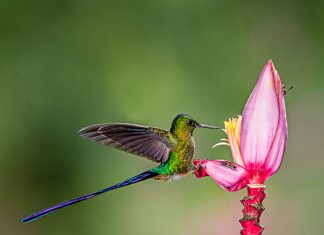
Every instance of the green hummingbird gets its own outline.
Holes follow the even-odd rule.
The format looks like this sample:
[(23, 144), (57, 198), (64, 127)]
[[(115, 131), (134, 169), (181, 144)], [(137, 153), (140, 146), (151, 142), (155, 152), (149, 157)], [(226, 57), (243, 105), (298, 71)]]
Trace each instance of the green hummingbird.
[(42, 210), (20, 220), (25, 223), (30, 222), (59, 209), (94, 197), (109, 191), (136, 183), (151, 178), (165, 181), (179, 178), (188, 174), (196, 169), (193, 163), (193, 157), (195, 149), (195, 143), (192, 135), (195, 128), (201, 128), (218, 129), (217, 127), (201, 124), (188, 115), (184, 114), (179, 114), (173, 120), (170, 131), (168, 131), (158, 128), (124, 123), (102, 124), (97, 124), (86, 127), (80, 130), (78, 134), (83, 137), (104, 145), (114, 148), (136, 155), (141, 156), (154, 161), (160, 163), (157, 167), (123, 181), (117, 184), (93, 193), (72, 199)]

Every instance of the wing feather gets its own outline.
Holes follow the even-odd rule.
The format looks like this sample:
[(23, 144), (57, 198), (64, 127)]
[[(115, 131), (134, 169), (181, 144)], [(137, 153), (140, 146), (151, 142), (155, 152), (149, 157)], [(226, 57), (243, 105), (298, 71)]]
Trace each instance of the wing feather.
[(142, 156), (154, 161), (159, 162), (167, 162), (170, 151), (175, 147), (177, 141), (173, 135), (168, 131), (163, 130), (158, 128), (136, 125), (124, 123), (117, 123), (115, 124), (97, 124), (86, 127), (82, 129), (78, 132), (82, 137), (89, 139), (101, 144), (124, 151), (140, 156)]

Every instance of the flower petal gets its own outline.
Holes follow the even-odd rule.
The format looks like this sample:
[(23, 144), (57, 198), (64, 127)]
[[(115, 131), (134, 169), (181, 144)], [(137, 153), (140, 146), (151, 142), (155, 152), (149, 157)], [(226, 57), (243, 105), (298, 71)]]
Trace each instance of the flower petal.
[(202, 168), (204, 168), (205, 173), (206, 173), (218, 184), (224, 189), (228, 191), (237, 191), (245, 187), (246, 185), (245, 179), (249, 173), (247, 170), (235, 163), (230, 161), (222, 160), (207, 160), (203, 162), (205, 163), (201, 163)]
[(285, 104), (283, 90), (282, 91), (282, 86), (279, 75), (277, 75), (275, 79), (276, 88), (278, 97), (279, 107), (279, 121), (276, 132), (270, 151), (268, 155), (265, 163), (263, 167), (266, 171), (269, 176), (273, 175), (279, 168), (281, 164), (286, 147), (288, 134), (288, 129), (287, 124)]
[(242, 116), (241, 143), (241, 151), (243, 160), (246, 168), (249, 169), (260, 169), (266, 160), (275, 136), (278, 124), (279, 116), (279, 109), (277, 93), (275, 80), (277, 76), (275, 69), (271, 60), (270, 60), (265, 66), (245, 106)]

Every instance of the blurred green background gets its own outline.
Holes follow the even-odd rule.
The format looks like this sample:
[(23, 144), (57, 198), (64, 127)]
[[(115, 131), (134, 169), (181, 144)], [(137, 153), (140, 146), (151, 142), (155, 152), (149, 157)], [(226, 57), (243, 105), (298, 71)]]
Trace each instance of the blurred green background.
[[(20, 235), (89, 234), (157, 234), (238, 234), (242, 207), (239, 200), (246, 194), (245, 190), (235, 193), (224, 192), (209, 178), (197, 180), (193, 175), (172, 183), (160, 183), (152, 180), (122, 189), (60, 211), (31, 224), (21, 224), (18, 219), (61, 201), (106, 187), (155, 166), (153, 162), (95, 144), (76, 136), (77, 130), (90, 124), (106, 122), (129, 122), (162, 127), (168, 129), (174, 116), (179, 113), (187, 113), (202, 123), (222, 126), (223, 121), (241, 112), (245, 102), (266, 61), (272, 58), (285, 84), (295, 86), (286, 99), (289, 130), (288, 148), (280, 171), (267, 182), (266, 210), (262, 217), (262, 223), (266, 228), (264, 234), (321, 234), (324, 191), (323, 125), (324, 81), (324, 40), (323, 1), (187, 1), (88, 1), (84, 0), (48, 1), (0, 0), (0, 131), (0, 233)], [(230, 159), (230, 151), (224, 147), (212, 150), (211, 146), (225, 136), (220, 132), (195, 130), (197, 157)]]

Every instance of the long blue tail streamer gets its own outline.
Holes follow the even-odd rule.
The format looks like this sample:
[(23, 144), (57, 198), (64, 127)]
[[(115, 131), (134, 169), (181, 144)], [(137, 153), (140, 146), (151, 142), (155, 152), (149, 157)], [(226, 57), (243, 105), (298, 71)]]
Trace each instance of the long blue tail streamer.
[(66, 201), (50, 207), (42, 210), (22, 219), (21, 218), (21, 222), (26, 223), (28, 223), (36, 220), (44, 216), (57, 210), (74, 204), (94, 197), (107, 192), (136, 183), (154, 177), (158, 175), (154, 170), (149, 170), (119, 183), (115, 185), (109, 187), (96, 192), (79, 197)]

